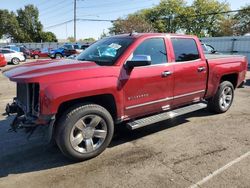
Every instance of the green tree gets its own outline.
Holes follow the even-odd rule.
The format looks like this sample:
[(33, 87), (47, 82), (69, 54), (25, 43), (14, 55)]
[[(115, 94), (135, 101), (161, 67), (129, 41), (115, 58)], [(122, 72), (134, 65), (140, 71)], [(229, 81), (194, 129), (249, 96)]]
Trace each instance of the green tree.
[(44, 42), (57, 42), (58, 41), (54, 33), (50, 32), (41, 32), (41, 41)]
[(79, 42), (90, 43), (92, 43), (96, 41), (94, 38), (86, 38), (84, 39), (80, 39)]
[[(225, 23), (225, 14), (219, 14), (219, 12), (223, 12), (229, 10), (229, 5), (223, 1), (222, 3), (217, 0), (194, 0), (191, 6), (187, 6), (187, 2), (184, 0), (161, 0), (159, 5), (149, 9), (145, 9), (130, 15), (124, 19), (119, 19), (113, 23), (113, 27), (110, 28), (110, 33), (116, 34), (121, 33), (129, 32), (133, 30), (140, 32), (147, 32), (151, 31), (164, 32), (170, 32), (174, 33), (179, 31), (183, 31), (188, 34), (194, 34), (200, 37), (207, 35), (212, 36), (216, 36), (220, 34), (220, 29), (221, 23)], [(140, 29), (144, 23), (148, 26), (145, 28)]]
[(199, 36), (199, 37), (203, 37), (206, 34), (210, 36), (216, 36), (221, 20), (223, 20), (225, 15), (221, 14), (215, 14), (217, 13), (227, 11), (229, 10), (229, 4), (224, 2), (220, 3), (219, 1), (215, 0), (194, 0), (194, 1), (191, 7), (191, 15), (189, 15), (192, 19), (187, 22), (185, 28), (187, 28), (190, 32)]
[(71, 43), (75, 42), (74, 37), (71, 36), (67, 38), (68, 43), (69, 42), (73, 42)]
[(236, 22), (234, 18), (232, 17), (234, 16), (230, 16), (226, 17), (220, 21), (218, 31), (216, 34), (216, 36), (233, 36), (235, 34), (234, 30), (234, 26)]
[(99, 39), (100, 39), (104, 38), (108, 36), (108, 32), (107, 34), (103, 29), (103, 31), (100, 36)]
[(146, 20), (149, 20), (153, 26), (154, 30), (158, 32), (175, 32), (183, 27), (182, 16), (185, 13), (186, 9), (186, 2), (183, 0), (161, 0), (159, 5), (158, 5), (151, 9), (142, 10), (141, 13), (145, 16)]
[(11, 38), (13, 42), (40, 42), (41, 40), (45, 42), (48, 41), (57, 41), (56, 37), (53, 33), (49, 32), (45, 32), (43, 31), (43, 27), (40, 21), (39, 20), (39, 13), (37, 8), (32, 5), (28, 5), (21, 9), (17, 10), (17, 14), (13, 12), (9, 12), (8, 10), (1, 10), (0, 8), (0, 38), (4, 36), (8, 38)]
[(32, 5), (27, 5), (23, 8), (25, 9), (18, 9), (17, 12), (17, 19), (20, 27), (24, 33), (24, 41), (22, 42), (39, 42), (42, 40), (41, 35), (43, 27), (40, 21), (39, 20), (39, 12), (37, 8)]
[(234, 30), (237, 36), (238, 35), (243, 35), (247, 33), (250, 33), (250, 5), (243, 7), (243, 10), (239, 12), (234, 16), (235, 22), (236, 22), (234, 26)]
[(150, 32), (154, 31), (152, 25), (140, 14), (131, 14), (125, 19), (121, 19), (121, 18), (113, 22), (113, 26), (110, 28), (109, 29), (109, 33), (112, 34), (117, 34), (134, 32)]
[(11, 38), (14, 42), (21, 42), (24, 37), (24, 34), (19, 25), (18, 21), (14, 12), (10, 12), (7, 10), (0, 10), (0, 38), (2, 38), (4, 34), (7, 38)]

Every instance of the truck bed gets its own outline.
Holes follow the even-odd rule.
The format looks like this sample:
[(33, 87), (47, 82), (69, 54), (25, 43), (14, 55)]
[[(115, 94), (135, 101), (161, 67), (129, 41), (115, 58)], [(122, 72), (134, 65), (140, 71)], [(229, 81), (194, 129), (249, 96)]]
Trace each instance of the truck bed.
[(221, 54), (205, 54), (205, 56), (207, 60), (214, 59), (229, 58), (240, 57), (244, 57), (240, 55), (235, 55)]

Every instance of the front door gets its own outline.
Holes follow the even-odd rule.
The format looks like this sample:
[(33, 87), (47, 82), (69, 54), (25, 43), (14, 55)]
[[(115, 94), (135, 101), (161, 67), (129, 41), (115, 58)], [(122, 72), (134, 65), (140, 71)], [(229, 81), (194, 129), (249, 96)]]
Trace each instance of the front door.
[(130, 57), (131, 58), (136, 55), (150, 55), (152, 63), (148, 66), (136, 67), (129, 71), (124, 71), (126, 72), (122, 78), (122, 82), (124, 94), (124, 103), (125, 105), (124, 114), (130, 118), (145, 115), (163, 110), (168, 110), (170, 107), (172, 101), (171, 98), (173, 94), (173, 77), (171, 74), (173, 71), (173, 66), (171, 65), (167, 66), (167, 59), (166, 46), (163, 38), (151, 38), (143, 41), (133, 52)]

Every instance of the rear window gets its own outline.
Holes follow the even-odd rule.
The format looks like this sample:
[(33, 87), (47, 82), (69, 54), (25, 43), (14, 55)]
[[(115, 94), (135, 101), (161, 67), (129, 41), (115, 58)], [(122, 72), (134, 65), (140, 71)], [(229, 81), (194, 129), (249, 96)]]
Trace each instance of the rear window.
[(11, 51), (6, 49), (7, 50), (3, 49), (2, 48), (1, 53), (5, 54), (10, 53), (11, 53)]
[(176, 62), (189, 61), (195, 60), (200, 58), (198, 50), (196, 43), (194, 39), (190, 39), (176, 38), (172, 38), (171, 40), (173, 45), (175, 56)]

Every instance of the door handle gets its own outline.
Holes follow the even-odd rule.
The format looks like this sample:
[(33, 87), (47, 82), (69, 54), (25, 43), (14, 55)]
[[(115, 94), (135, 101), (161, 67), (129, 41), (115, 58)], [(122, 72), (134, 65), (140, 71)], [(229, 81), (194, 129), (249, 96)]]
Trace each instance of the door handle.
[(198, 67), (197, 71), (198, 69), (198, 73), (199, 72), (205, 71), (207, 69), (204, 67)]
[(162, 73), (162, 77), (166, 77), (172, 74), (173, 73), (169, 71), (165, 71), (163, 72)]

